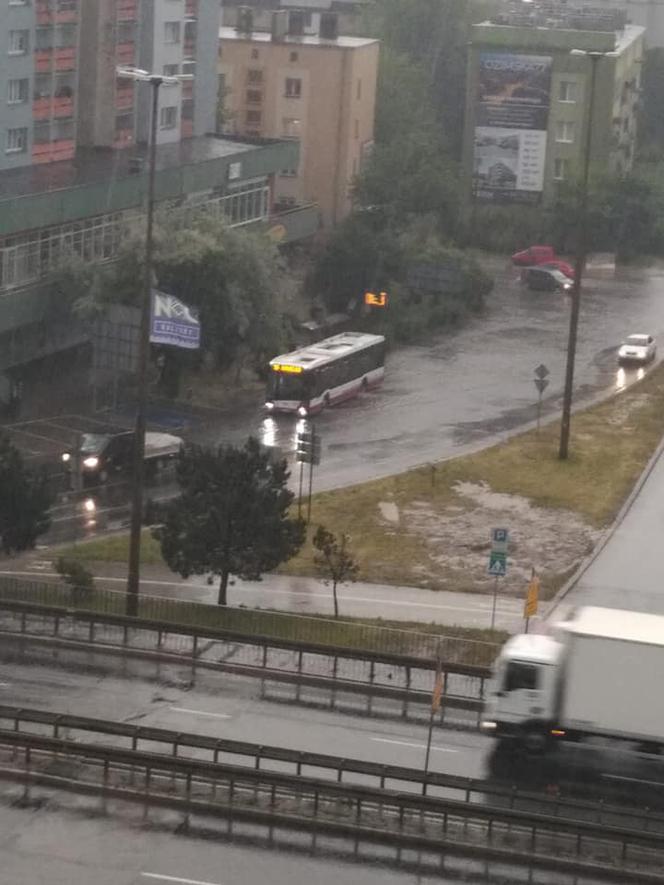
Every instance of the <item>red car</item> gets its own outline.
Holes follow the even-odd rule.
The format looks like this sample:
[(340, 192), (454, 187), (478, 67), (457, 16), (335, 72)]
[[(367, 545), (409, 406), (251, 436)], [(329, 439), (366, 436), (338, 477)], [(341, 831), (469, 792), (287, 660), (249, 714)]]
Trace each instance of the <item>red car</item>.
[(514, 253), (511, 258), (513, 264), (521, 267), (534, 266), (540, 266), (544, 265), (550, 268), (559, 270), (571, 279), (574, 279), (574, 269), (569, 263), (556, 257), (554, 248), (549, 245), (534, 245), (524, 250)]

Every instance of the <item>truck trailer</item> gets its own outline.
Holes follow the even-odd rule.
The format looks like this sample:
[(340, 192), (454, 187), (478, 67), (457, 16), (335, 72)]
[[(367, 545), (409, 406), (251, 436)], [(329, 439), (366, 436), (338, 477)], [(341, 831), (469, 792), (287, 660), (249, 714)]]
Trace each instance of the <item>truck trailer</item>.
[(506, 643), (496, 661), (493, 676), (488, 685), (481, 724), (484, 731), (495, 736), (499, 741), (523, 746), (532, 752), (549, 751), (557, 742), (580, 741), (591, 736), (638, 743), (640, 749), (658, 751), (664, 747), (664, 703), (660, 694), (664, 670), (664, 616), (595, 607), (582, 607), (568, 619), (556, 625), (551, 635), (526, 634), (513, 637)]

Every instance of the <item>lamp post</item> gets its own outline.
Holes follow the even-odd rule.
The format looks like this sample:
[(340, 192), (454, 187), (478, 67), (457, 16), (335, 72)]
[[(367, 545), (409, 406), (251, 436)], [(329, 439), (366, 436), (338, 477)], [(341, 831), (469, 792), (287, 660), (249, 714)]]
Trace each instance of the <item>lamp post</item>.
[(138, 384), (133, 459), (131, 514), (126, 606), (126, 614), (137, 615), (140, 573), (141, 534), (143, 517), (144, 467), (147, 396), (147, 375), (149, 352), (152, 275), (154, 206), (155, 196), (156, 149), (159, 89), (163, 85), (176, 85), (184, 79), (191, 79), (191, 76), (163, 76), (132, 67), (118, 67), (115, 74), (119, 77), (149, 84), (152, 88), (152, 103), (150, 127), (148, 184), (146, 216), (145, 266), (140, 304), (140, 323), (137, 374)]
[(577, 341), (580, 304), (580, 293), (581, 281), (586, 258), (587, 244), (587, 217), (588, 191), (592, 135), (594, 102), (598, 60), (613, 52), (574, 50), (569, 51), (571, 56), (587, 56), (591, 63), (591, 73), (588, 100), (588, 119), (586, 133), (577, 228), (574, 279), (571, 292), (571, 306), (561, 426), (559, 449), (559, 459), (566, 460), (568, 456), (575, 361)]

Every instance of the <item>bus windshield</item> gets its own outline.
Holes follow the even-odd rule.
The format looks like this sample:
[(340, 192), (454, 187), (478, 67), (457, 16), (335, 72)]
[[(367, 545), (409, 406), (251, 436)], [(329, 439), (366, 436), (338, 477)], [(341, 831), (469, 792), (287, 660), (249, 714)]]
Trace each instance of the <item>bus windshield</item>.
[(303, 400), (307, 398), (307, 388), (308, 386), (305, 374), (289, 374), (278, 372), (271, 372), (269, 383), (269, 395), (271, 399), (278, 400)]

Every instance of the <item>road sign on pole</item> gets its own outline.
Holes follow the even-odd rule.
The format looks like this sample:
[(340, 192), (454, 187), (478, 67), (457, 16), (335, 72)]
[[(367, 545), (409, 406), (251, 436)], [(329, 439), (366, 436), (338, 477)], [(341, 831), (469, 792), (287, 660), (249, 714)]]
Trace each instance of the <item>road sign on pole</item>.
[(534, 383), (538, 392), (537, 419), (537, 432), (539, 433), (541, 417), (542, 394), (549, 384), (548, 376), (549, 374), (549, 369), (543, 364), (541, 364), (535, 368), (534, 373), (535, 374)]
[(495, 577), (505, 577), (507, 569), (506, 557), (506, 553), (495, 551), (491, 551), (489, 560), (488, 573)]

